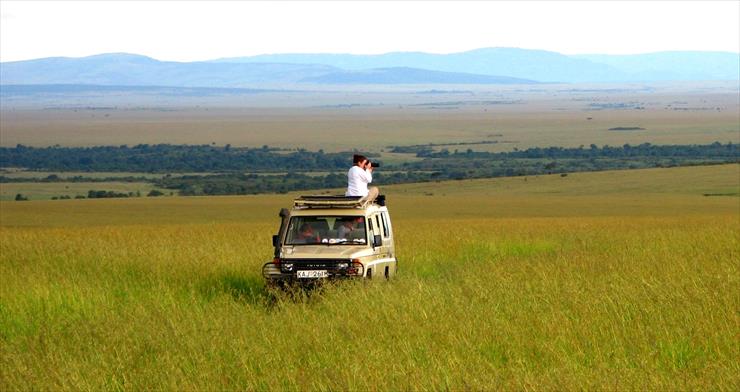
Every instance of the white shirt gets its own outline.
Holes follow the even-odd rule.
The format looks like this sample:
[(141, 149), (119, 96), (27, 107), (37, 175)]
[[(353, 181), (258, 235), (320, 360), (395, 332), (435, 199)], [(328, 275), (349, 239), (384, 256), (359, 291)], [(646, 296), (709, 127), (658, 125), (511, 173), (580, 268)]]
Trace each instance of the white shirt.
[(363, 169), (355, 165), (348, 172), (348, 186), (345, 195), (348, 196), (367, 196), (369, 192), (368, 188), (368, 184), (372, 182), (372, 172)]

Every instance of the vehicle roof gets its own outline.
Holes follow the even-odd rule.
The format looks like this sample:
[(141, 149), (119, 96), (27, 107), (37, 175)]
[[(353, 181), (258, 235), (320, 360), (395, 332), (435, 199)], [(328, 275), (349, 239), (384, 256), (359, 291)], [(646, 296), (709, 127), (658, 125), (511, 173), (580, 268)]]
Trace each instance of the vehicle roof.
[(367, 215), (383, 211), (388, 211), (385, 205), (385, 196), (379, 196), (377, 200), (368, 203), (361, 198), (356, 196), (330, 195), (309, 195), (295, 198), (293, 207), (290, 213), (295, 216), (338, 215)]
[(372, 204), (362, 208), (314, 208), (294, 207), (290, 212), (290, 216), (315, 216), (338, 215), (352, 215), (363, 216), (372, 214), (377, 212), (388, 211), (387, 207)]

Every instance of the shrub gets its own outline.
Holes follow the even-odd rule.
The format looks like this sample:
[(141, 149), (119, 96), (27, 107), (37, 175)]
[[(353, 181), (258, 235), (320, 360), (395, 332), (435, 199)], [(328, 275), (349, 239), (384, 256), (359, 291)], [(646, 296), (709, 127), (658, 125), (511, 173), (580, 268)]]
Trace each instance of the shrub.
[(162, 192), (158, 190), (154, 189), (147, 194), (147, 197), (155, 197), (162, 196), (165, 194)]

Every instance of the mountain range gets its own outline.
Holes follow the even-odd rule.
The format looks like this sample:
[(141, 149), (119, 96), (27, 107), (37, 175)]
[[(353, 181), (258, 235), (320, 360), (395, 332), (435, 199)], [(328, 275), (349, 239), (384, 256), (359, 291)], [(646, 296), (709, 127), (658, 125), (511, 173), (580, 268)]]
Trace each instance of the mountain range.
[(280, 88), (318, 85), (466, 84), (598, 83), (609, 82), (695, 81), (714, 80), (740, 80), (740, 54), (727, 52), (660, 52), (636, 55), (566, 55), (550, 51), (509, 48), (485, 48), (460, 53), (438, 54), (415, 52), (400, 52), (377, 55), (331, 54), (274, 54), (191, 62), (160, 61), (146, 56), (122, 53), (104, 54), (78, 58), (58, 57), (0, 63), (0, 85), (74, 84), (133, 86), (161, 86), (251, 88)]

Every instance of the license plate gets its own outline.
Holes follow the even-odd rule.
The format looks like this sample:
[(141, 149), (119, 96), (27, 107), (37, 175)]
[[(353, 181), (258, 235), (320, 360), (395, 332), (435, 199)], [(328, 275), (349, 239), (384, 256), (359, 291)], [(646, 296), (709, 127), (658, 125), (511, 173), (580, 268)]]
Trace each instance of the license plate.
[(300, 278), (327, 278), (329, 273), (325, 270), (304, 270), (302, 271), (297, 271), (297, 277)]

